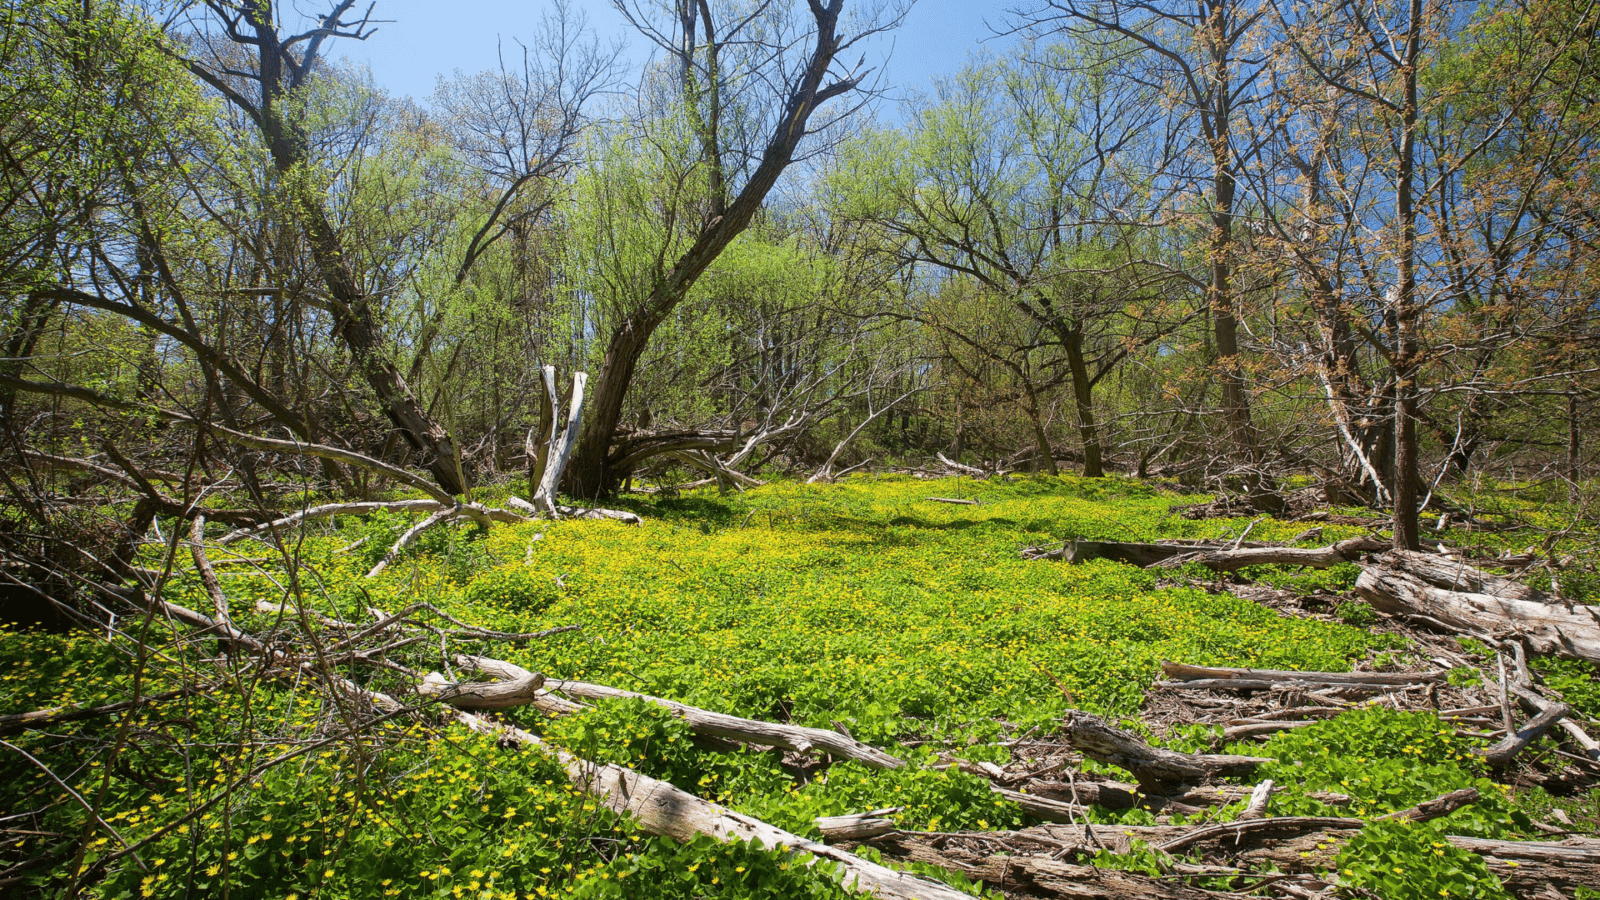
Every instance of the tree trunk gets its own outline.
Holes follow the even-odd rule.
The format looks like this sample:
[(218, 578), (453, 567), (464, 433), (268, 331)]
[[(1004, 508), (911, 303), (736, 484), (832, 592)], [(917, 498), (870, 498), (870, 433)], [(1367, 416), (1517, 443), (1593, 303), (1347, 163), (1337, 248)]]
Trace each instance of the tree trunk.
[(1059, 469), (1056, 463), (1047, 432), (1043, 424), (1035, 392), (1024, 376), (1025, 408), (1032, 428), (1036, 446), (1035, 459), (1033, 470), (1038, 472), (1041, 460), (1048, 474), (1052, 476), (1059, 476)]
[(656, 276), (656, 287), (642, 305), (622, 320), (612, 333), (596, 384), (591, 414), (585, 423), (570, 474), (569, 489), (574, 496), (591, 500), (619, 486), (625, 473), (610, 471), (608, 455), (637, 365), (654, 331), (679, 303), (710, 264), (748, 226), (808, 132), (808, 120), (822, 104), (856, 89), (860, 78), (852, 76), (823, 85), (842, 42), (836, 31), (844, 0), (813, 1), (809, 5), (816, 27), (811, 54), (784, 102), (784, 108), (766, 142), (761, 159), (736, 197), (704, 226), (691, 247)]
[(1420, 484), (1416, 422), (1417, 407), (1418, 341), (1416, 332), (1422, 314), (1416, 297), (1416, 216), (1413, 193), (1418, 106), (1416, 65), (1420, 55), (1423, 0), (1411, 0), (1402, 71), (1404, 85), (1396, 199), (1400, 230), (1397, 266), (1399, 278), (1395, 315), (1395, 384), (1396, 454), (1395, 459), (1393, 544), (1396, 549), (1415, 550), (1420, 549), (1418, 520), (1419, 488)]
[(1102, 449), (1092, 403), (1092, 387), (1083, 353), (1083, 333), (1081, 326), (1070, 330), (1064, 343), (1071, 378), (1080, 435), (1084, 453), (1083, 472), (1084, 477), (1098, 478), (1103, 476)]

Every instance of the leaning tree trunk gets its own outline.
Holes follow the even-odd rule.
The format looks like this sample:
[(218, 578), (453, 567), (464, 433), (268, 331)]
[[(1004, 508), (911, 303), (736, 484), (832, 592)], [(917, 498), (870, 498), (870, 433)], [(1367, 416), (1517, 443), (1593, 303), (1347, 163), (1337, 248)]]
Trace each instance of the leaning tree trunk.
[(756, 169), (725, 211), (705, 225), (690, 248), (668, 266), (654, 273), (655, 290), (639, 307), (620, 321), (611, 336), (597, 381), (591, 412), (583, 427), (576, 456), (570, 469), (569, 491), (579, 498), (592, 499), (620, 484), (625, 472), (611, 470), (610, 450), (637, 365), (655, 331), (720, 253), (748, 226), (808, 132), (809, 119), (819, 107), (858, 88), (859, 75), (824, 83), (843, 41), (837, 30), (844, 0), (812, 0), (808, 5), (817, 27), (809, 59), (792, 84)]

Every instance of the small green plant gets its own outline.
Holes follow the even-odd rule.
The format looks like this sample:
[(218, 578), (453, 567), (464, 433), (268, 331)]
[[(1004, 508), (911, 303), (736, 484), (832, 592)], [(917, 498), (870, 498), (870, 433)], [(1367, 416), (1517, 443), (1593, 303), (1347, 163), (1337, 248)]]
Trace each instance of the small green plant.
[(1370, 823), (1343, 847), (1336, 860), (1342, 886), (1366, 889), (1388, 900), (1500, 900), (1511, 897), (1496, 876), (1489, 872), (1482, 858), (1448, 843), (1444, 833), (1431, 823), (1417, 823), (1401, 820)]
[(1356, 627), (1367, 627), (1377, 622), (1377, 615), (1371, 605), (1362, 601), (1347, 601), (1340, 604), (1337, 609), (1337, 617), (1346, 624)]

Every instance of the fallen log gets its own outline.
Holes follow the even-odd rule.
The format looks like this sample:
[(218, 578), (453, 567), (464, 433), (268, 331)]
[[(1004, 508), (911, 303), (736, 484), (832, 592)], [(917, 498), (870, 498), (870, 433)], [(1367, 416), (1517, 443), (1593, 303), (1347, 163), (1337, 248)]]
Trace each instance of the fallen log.
[(1600, 663), (1600, 609), (1584, 606), (1567, 607), (1481, 593), (1454, 591), (1437, 587), (1391, 563), (1389, 554), (1383, 555), (1375, 566), (1365, 567), (1355, 586), (1356, 593), (1380, 612), (1423, 616), (1466, 635), (1492, 635), (1519, 634), (1534, 652)]
[(1161, 568), (1175, 567), (1193, 562), (1219, 572), (1229, 572), (1253, 565), (1283, 565), (1325, 568), (1341, 563), (1353, 561), (1363, 554), (1387, 549), (1391, 543), (1369, 536), (1360, 536), (1319, 548), (1302, 548), (1274, 546), (1211, 550), (1202, 550), (1170, 556), (1152, 565)]
[(418, 694), (441, 700), (459, 709), (480, 710), (513, 708), (532, 704), (545, 682), (545, 675), (523, 669), (518, 677), (487, 682), (450, 682), (437, 672), (430, 672), (418, 686)]
[[(803, 752), (820, 751), (838, 758), (855, 760), (871, 768), (896, 769), (907, 765), (904, 760), (834, 731), (760, 721), (719, 713), (637, 692), (578, 681), (551, 681), (544, 684), (546, 691), (531, 690), (524, 693), (525, 702), (511, 705), (533, 705), (553, 714), (568, 714), (581, 708), (569, 702), (563, 706), (545, 701), (543, 697), (553, 691), (586, 700), (633, 698), (666, 708), (681, 717), (697, 735)], [(511, 663), (481, 657), (457, 656), (456, 663), (462, 667), (479, 671), (501, 680), (528, 682), (535, 674)], [(443, 691), (448, 683), (441, 680), (429, 690)]]
[(1519, 600), (1538, 602), (1550, 602), (1546, 594), (1514, 580), (1478, 569), (1460, 560), (1444, 555), (1405, 550), (1390, 550), (1380, 560), (1380, 564), (1398, 569), (1435, 587), (1450, 591), (1485, 594)]
[(936, 453), (936, 457), (940, 463), (950, 470), (977, 478), (987, 478), (990, 473), (978, 468), (966, 465), (949, 459), (942, 453)]
[(812, 820), (827, 842), (864, 841), (897, 830), (894, 821), (887, 817), (901, 811), (903, 807), (892, 807), (868, 812), (838, 816), (820, 817)]
[[(991, 842), (995, 849), (1005, 849), (1005, 853), (964, 853), (949, 847), (936, 846), (935, 841), (915, 835), (895, 834), (892, 843), (880, 844), (893, 857), (958, 872), (1008, 893), (1080, 900), (1241, 900), (1246, 895), (1202, 890), (1178, 881), (1112, 869), (1061, 862), (1050, 855), (1015, 854), (1006, 844)], [(974, 833), (969, 837), (975, 841), (983, 841), (984, 833)]]
[(1099, 761), (1119, 766), (1133, 773), (1141, 788), (1148, 793), (1164, 796), (1172, 794), (1182, 785), (1205, 782), (1217, 777), (1248, 774), (1261, 764), (1272, 761), (1266, 758), (1219, 754), (1190, 754), (1153, 747), (1132, 733), (1117, 728), (1099, 717), (1073, 711), (1067, 718), (1063, 731), (1078, 751)]
[(1167, 661), (1161, 663), (1163, 674), (1182, 681), (1199, 680), (1251, 680), (1327, 686), (1332, 685), (1381, 685), (1386, 687), (1416, 685), (1422, 685), (1444, 681), (1448, 673), (1440, 671), (1414, 673), (1338, 672), (1323, 672), (1198, 666)]
[(1320, 548), (1300, 548), (1262, 543), (1230, 541), (1166, 541), (1154, 543), (1071, 539), (1059, 548), (1033, 547), (1021, 551), (1026, 559), (1058, 559), (1077, 564), (1096, 559), (1106, 559), (1143, 567), (1174, 567), (1194, 562), (1220, 572), (1233, 571), (1247, 566), (1275, 564), (1322, 568), (1357, 559), (1361, 554), (1386, 549), (1390, 544), (1377, 538), (1361, 536)]

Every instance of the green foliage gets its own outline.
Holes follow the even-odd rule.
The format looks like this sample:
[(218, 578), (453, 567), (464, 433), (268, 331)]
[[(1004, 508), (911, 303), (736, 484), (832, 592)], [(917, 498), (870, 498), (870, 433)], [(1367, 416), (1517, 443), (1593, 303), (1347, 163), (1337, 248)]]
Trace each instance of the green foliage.
[(1435, 823), (1412, 823), (1408, 821), (1388, 821), (1367, 824), (1339, 853), (1336, 864), (1341, 880), (1341, 886), (1366, 889), (1388, 900), (1440, 900), (1444, 898), (1468, 898), (1472, 900), (1500, 900), (1511, 896), (1478, 856), (1450, 845), (1445, 839), (1445, 832)]
[(832, 900), (861, 896), (842, 887), (836, 865), (806, 855), (775, 852), (744, 842), (720, 843), (706, 835), (683, 844), (655, 843), (647, 853), (627, 855), (581, 881), (572, 896), (581, 900), (680, 900), (745, 900), (749, 898), (805, 898), (809, 900)]
[(1529, 661), (1530, 667), (1539, 674), (1546, 686), (1560, 693), (1561, 698), (1574, 709), (1580, 717), (1594, 721), (1600, 721), (1600, 672), (1594, 664), (1583, 660), (1574, 660), (1551, 657), (1537, 657)]
[[(1482, 759), (1473, 753), (1474, 743), (1430, 713), (1402, 712), (1375, 705), (1349, 712), (1305, 728), (1279, 734), (1251, 752), (1278, 760), (1262, 768), (1261, 775), (1287, 788), (1273, 799), (1272, 810), (1279, 815), (1354, 815), (1369, 818), (1405, 809), (1460, 788), (1477, 788), (1482, 799), (1441, 819), (1455, 833), (1495, 838), (1531, 827), (1526, 815), (1512, 809), (1504, 788), (1487, 779)], [(1341, 811), (1306, 795), (1320, 790), (1346, 794), (1353, 800), (1349, 811)]]
[(684, 787), (703, 783), (705, 755), (693, 745), (692, 732), (682, 719), (662, 707), (641, 699), (624, 698), (605, 701), (579, 715), (557, 720), (548, 729), (549, 736), (583, 758), (600, 763), (613, 763), (633, 768), (644, 774)]
[(1374, 624), (1377, 620), (1377, 616), (1371, 605), (1363, 601), (1347, 601), (1339, 604), (1337, 611), (1338, 618), (1346, 624), (1357, 627), (1365, 627)]
[[(302, 600), (315, 610), (349, 619), (423, 599), (470, 623), (512, 632), (580, 622), (584, 628), (525, 646), (497, 644), (492, 653), (557, 677), (579, 677), (749, 717), (831, 728), (835, 722), (909, 760), (907, 768), (881, 772), (848, 761), (800, 771), (774, 753), (714, 752), (696, 746), (684, 722), (643, 700), (606, 701), (570, 719), (511, 713), (551, 742), (590, 760), (619, 763), (797, 833), (814, 835), (814, 818), (896, 806), (901, 828), (939, 830), (1006, 829), (1027, 822), (982, 779), (936, 763), (935, 748), (1005, 764), (1013, 728), (1051, 730), (1066, 707), (1130, 714), (1164, 658), (1228, 665), (1337, 670), (1402, 645), (1343, 624), (1283, 617), (1237, 598), (1159, 586), (1151, 573), (1104, 561), (1075, 566), (1019, 560), (1015, 547), (1073, 536), (1129, 539), (1219, 535), (1244, 523), (1178, 521), (1165, 515), (1173, 496), (1115, 479), (1036, 478), (1002, 482), (951, 481), (937, 492), (983, 500), (974, 508), (927, 503), (927, 483), (891, 476), (820, 487), (777, 483), (727, 499), (700, 493), (633, 504), (650, 515), (642, 527), (581, 520), (479, 530), (445, 525), (376, 580), (363, 574), (414, 517), (374, 517), (306, 528), (300, 579), (324, 592)], [(179, 823), (219, 778), (237, 777), (293, 746), (243, 741), (251, 722), (283, 722), (291, 735), (334, 714), (317, 697), (268, 684), (245, 701), (227, 688), (139, 713), (129, 724), (152, 736), (123, 757), (138, 780), (113, 773), (103, 815), (133, 841), (167, 828), (141, 853), (150, 868), (120, 862), (96, 888), (99, 898), (177, 897), (200, 891), (246, 898), (322, 894), (349, 897), (528, 895), (777, 897), (842, 895), (832, 873), (801, 858), (752, 847), (649, 839), (578, 791), (544, 752), (514, 752), (461, 730), (427, 742), (397, 723), (381, 756), (361, 744), (334, 743), (267, 771), (248, 791)], [(1461, 787), (1478, 787), (1485, 799), (1441, 821), (1451, 834), (1526, 835), (1526, 819), (1484, 775), (1473, 743), (1432, 716), (1367, 707), (1238, 751), (1275, 758), (1262, 774), (1285, 786), (1271, 812), (1373, 817)], [(128, 692), (132, 658), (108, 652), (102, 636), (0, 633), (0, 713), (118, 700)], [(260, 634), (284, 623), (248, 600), (284, 600), (282, 573), (237, 568), (225, 580), (241, 626)], [(87, 796), (106, 774), (94, 765), (94, 742), (27, 734), (16, 740), (44, 756)], [(14, 755), (0, 757), (0, 808), (23, 809), (50, 785), (38, 770)], [(167, 597), (202, 609), (208, 601), (192, 574), (180, 572)], [(1583, 669), (1539, 662), (1546, 678), (1581, 697)], [(47, 824), (64, 835), (82, 831), (80, 809), (61, 804)], [(1213, 730), (1178, 730), (1166, 743), (1185, 749), (1208, 747)], [(1093, 821), (1154, 824), (1150, 812), (1091, 810)], [(1350, 865), (1412, 867), (1363, 848)], [(1349, 811), (1308, 797), (1326, 789), (1356, 798)], [(1263, 520), (1255, 533), (1280, 539), (1299, 526)], [(1136, 853), (1100, 862), (1143, 871), (1152, 861)], [(114, 837), (99, 835), (90, 862), (116, 850)], [(172, 687), (160, 669), (147, 673), (146, 692)], [(1545, 809), (1551, 798), (1529, 795), (1524, 802)], [(1593, 813), (1568, 803), (1576, 821)]]

